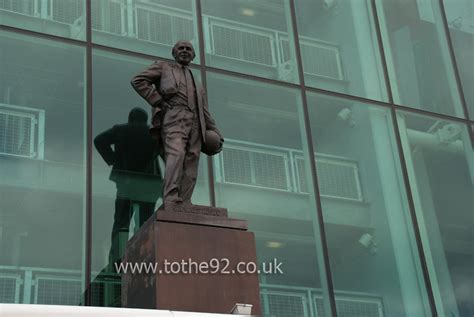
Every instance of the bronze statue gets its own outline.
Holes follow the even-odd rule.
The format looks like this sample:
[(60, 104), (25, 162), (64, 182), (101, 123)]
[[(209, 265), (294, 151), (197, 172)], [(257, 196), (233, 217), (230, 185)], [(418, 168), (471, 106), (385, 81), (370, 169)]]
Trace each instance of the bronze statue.
[(224, 140), (208, 110), (205, 91), (195, 80), (189, 65), (196, 55), (194, 49), (190, 41), (178, 41), (173, 47), (172, 52), (175, 62), (156, 62), (132, 79), (131, 83), (134, 88), (152, 107), (152, 125), (151, 132), (157, 140), (164, 153), (165, 167), (163, 191), (164, 204), (191, 203), (191, 198), (196, 182), (200, 152), (202, 151), (209, 155), (215, 154), (221, 151)]

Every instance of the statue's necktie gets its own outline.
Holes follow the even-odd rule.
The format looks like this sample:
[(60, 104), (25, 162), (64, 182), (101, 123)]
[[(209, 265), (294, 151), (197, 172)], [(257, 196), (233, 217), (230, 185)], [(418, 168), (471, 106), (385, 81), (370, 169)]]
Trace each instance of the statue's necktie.
[(192, 110), (194, 110), (195, 106), (195, 90), (193, 78), (192, 74), (189, 68), (185, 66), (184, 68), (183, 66), (183, 72), (184, 72), (187, 90), (187, 97), (188, 107)]

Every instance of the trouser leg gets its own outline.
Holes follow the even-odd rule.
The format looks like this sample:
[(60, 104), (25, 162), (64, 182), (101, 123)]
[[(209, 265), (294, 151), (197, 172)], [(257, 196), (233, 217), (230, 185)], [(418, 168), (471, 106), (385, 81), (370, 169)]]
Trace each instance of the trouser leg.
[(163, 192), (163, 199), (170, 202), (183, 201), (180, 196), (179, 189), (183, 171), (184, 162), (186, 154), (186, 146), (188, 142), (189, 132), (192, 126), (193, 114), (188, 112), (184, 107), (176, 107), (167, 111), (163, 122), (162, 137), (165, 153), (165, 168)]
[(119, 195), (119, 190), (115, 202), (115, 208), (114, 221), (111, 236), (111, 248), (109, 254), (109, 258), (111, 262), (116, 261), (121, 258), (123, 250), (120, 250), (120, 232), (128, 232), (131, 218), (132, 214), (131, 205), (131, 200), (127, 198), (121, 197)]
[(202, 136), (201, 138), (199, 119), (196, 113), (193, 120), (193, 124), (186, 149), (186, 155), (185, 155), (183, 171), (181, 182), (180, 193), (181, 198), (186, 202), (191, 202), (191, 199), (196, 182), (198, 173), (200, 152), (201, 152)]

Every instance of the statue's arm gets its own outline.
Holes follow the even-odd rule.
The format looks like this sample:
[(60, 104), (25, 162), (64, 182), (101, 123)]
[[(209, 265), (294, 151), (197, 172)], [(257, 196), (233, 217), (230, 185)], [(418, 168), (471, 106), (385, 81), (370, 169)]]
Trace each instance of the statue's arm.
[(142, 97), (153, 107), (160, 107), (162, 100), (162, 96), (158, 93), (158, 88), (153, 85), (159, 85), (161, 77), (163, 70), (163, 62), (155, 62), (146, 69), (134, 77), (131, 82), (132, 86), (138, 94)]
[(115, 144), (117, 140), (116, 141), (117, 135), (115, 129), (111, 128), (101, 133), (94, 138), (94, 144), (97, 150), (106, 163), (110, 166), (116, 162), (116, 155), (112, 148), (112, 144)]
[(210, 113), (208, 109), (207, 98), (206, 94), (204, 90), (202, 90), (202, 97), (203, 111), (204, 117), (206, 124), (206, 130), (210, 130), (214, 131), (220, 136), (222, 143), (224, 142), (224, 138), (219, 130), (215, 121)]

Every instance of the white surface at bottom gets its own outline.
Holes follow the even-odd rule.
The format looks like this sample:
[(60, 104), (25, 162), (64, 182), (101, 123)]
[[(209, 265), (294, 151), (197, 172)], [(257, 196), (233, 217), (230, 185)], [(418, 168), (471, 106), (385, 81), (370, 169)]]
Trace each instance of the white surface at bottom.
[(119, 317), (123, 316), (132, 317), (146, 317), (150, 316), (157, 317), (220, 317), (231, 316), (235, 317), (244, 315), (219, 314), (203, 313), (183, 312), (163, 310), (134, 309), (124, 308), (87, 307), (79, 306), (63, 306), (30, 304), (0, 304), (0, 317)]

